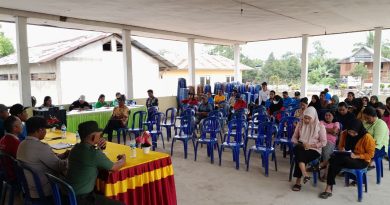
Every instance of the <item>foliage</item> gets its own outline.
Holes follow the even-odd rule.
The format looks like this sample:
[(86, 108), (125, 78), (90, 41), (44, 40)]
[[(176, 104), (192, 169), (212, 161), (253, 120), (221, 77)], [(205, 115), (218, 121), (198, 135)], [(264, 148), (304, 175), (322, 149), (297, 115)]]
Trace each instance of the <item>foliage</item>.
[[(295, 85), (295, 87), (299, 87), (301, 78), (301, 66), (300, 55), (295, 53), (287, 52), (280, 59), (276, 59), (273, 53), (270, 53), (267, 60), (263, 62), (258, 59), (251, 59), (242, 54), (240, 58), (242, 63), (251, 67), (256, 68), (249, 71), (243, 71), (243, 82), (254, 82), (259, 83), (263, 81), (267, 81), (273, 84), (282, 84)], [(338, 59), (330, 58), (326, 58), (329, 52), (324, 49), (319, 41), (313, 42), (314, 52), (309, 54), (309, 70), (308, 79), (310, 83), (317, 84), (324, 84), (334, 86), (337, 82), (339, 78), (339, 64), (337, 64)], [(233, 60), (234, 58), (234, 51), (232, 46), (225, 46), (219, 45), (210, 47), (209, 54), (216, 55), (221, 55)]]
[(4, 33), (0, 32), (0, 57), (3, 57), (11, 54), (15, 51), (11, 41), (10, 39), (4, 36)]
[(339, 87), (342, 89), (346, 89), (348, 87), (347, 84), (343, 83), (342, 84), (341, 83)]
[(380, 84), (380, 88), (383, 89), (385, 88), (385, 85), (384, 84)]
[[(366, 37), (366, 41), (364, 42), (359, 42), (354, 44), (354, 49), (351, 51), (355, 52), (361, 48), (361, 47), (365, 46), (373, 49), (374, 48), (374, 44), (375, 38), (374, 32), (370, 31)], [(381, 51), (382, 57), (389, 58), (390, 58), (390, 43), (387, 39), (381, 42)]]
[(361, 77), (362, 79), (363, 80), (368, 77), (368, 72), (366, 66), (362, 63), (358, 63), (360, 64), (357, 64), (353, 71), (349, 74), (351, 74), (351, 76), (357, 77)]
[(333, 58), (327, 58), (326, 55), (330, 53), (324, 49), (319, 41), (314, 41), (313, 44), (314, 49), (314, 53), (310, 53), (309, 57), (310, 65), (309, 63), (309, 68), (308, 81), (312, 84), (323, 84), (332, 86), (336, 85), (338, 79), (340, 74), (340, 69), (338, 64), (337, 63), (338, 60)]

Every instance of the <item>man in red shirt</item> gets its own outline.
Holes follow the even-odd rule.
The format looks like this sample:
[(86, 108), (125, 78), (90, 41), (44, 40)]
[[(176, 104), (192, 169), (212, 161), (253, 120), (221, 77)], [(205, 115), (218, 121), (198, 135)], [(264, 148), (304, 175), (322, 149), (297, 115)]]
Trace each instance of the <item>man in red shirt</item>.
[(239, 94), (237, 94), (236, 97), (236, 101), (233, 107), (235, 111), (240, 110), (238, 109), (243, 109), (247, 108), (247, 104), (246, 101), (243, 100), (241, 95)]
[[(23, 130), (22, 122), (21, 121), (18, 117), (14, 116), (10, 116), (4, 121), (5, 135), (0, 140), (0, 150), (4, 153), (16, 158), (16, 155), (19, 144), (19, 140), (17, 136), (21, 134)], [(7, 175), (10, 179), (11, 181), (16, 178), (12, 167), (12, 162), (5, 162), (5, 166), (7, 169)]]
[(4, 122), (5, 134), (3, 138), (1, 138), (0, 143), (0, 150), (12, 156), (12, 157), (16, 157), (16, 155), (19, 143), (19, 140), (17, 136), (21, 134), (23, 130), (22, 122), (21, 121), (18, 117), (14, 116), (9, 116)]

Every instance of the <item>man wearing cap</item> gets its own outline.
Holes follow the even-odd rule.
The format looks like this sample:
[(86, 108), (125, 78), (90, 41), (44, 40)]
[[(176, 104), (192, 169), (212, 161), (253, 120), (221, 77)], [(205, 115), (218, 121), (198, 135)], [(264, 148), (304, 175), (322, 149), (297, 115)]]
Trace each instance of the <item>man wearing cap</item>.
[(154, 96), (153, 92), (154, 91), (150, 89), (147, 91), (148, 97), (147, 101), (146, 99), (146, 104), (147, 108), (155, 106), (158, 106), (158, 99)]
[(69, 108), (69, 111), (76, 110), (81, 110), (79, 111), (90, 109), (92, 109), (92, 107), (89, 103), (85, 101), (85, 96), (83, 95), (81, 95), (80, 98), (72, 103)]
[(8, 117), (9, 116), (8, 109), (4, 104), (0, 104), (0, 138), (4, 136), (5, 132), (4, 131), (4, 122)]
[(269, 99), (270, 93), (270, 92), (267, 87), (267, 83), (265, 82), (262, 83), (262, 88), (259, 92), (259, 104), (265, 106), (266, 101)]
[[(45, 196), (52, 196), (52, 190), (50, 185), (44, 173), (49, 173), (57, 176), (66, 171), (67, 163), (66, 158), (69, 152), (66, 152), (58, 155), (53, 152), (51, 147), (47, 144), (40, 141), (45, 138), (46, 132), (47, 122), (44, 118), (35, 116), (30, 118), (26, 121), (26, 124), (28, 135), (25, 140), (21, 142), (18, 148), (16, 158), (32, 168), (38, 175), (40, 179), (43, 191)], [(33, 179), (31, 175), (26, 175), (29, 187), (30, 193), (32, 198), (39, 198), (35, 184)]]
[[(26, 109), (28, 109), (28, 107), (24, 107), (23, 105), (19, 104), (14, 104), (10, 109), (10, 114), (17, 117), (24, 123), (27, 121), (28, 117), (28, 115)], [(18, 136), (19, 140), (22, 141), (26, 138), (27, 134), (27, 130), (24, 124), (23, 125), (23, 132), (19, 135)]]
[(98, 170), (117, 171), (126, 164), (126, 155), (120, 155), (117, 157), (118, 161), (114, 163), (101, 151), (99, 144), (103, 144), (102, 131), (98, 126), (98, 124), (94, 121), (88, 121), (78, 125), (78, 131), (81, 139), (81, 143), (75, 145), (75, 146), (71, 151), (69, 155), (69, 167), (67, 175), (67, 180), (73, 188), (75, 192), (78, 204), (92, 204), (96, 205), (105, 204), (114, 205), (123, 203), (113, 200), (101, 195), (95, 193), (94, 190), (95, 184), (98, 174)]

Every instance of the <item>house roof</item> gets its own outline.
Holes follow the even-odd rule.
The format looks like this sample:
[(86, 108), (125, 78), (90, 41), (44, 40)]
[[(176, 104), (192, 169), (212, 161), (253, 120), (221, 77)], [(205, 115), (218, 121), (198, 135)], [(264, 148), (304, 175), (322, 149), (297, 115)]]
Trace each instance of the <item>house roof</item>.
[[(29, 47), (29, 61), (31, 64), (38, 63), (43, 63), (51, 61), (56, 59), (80, 48), (95, 42), (109, 37), (113, 35), (117, 36), (121, 41), (121, 36), (116, 34), (106, 33), (100, 33), (96, 34), (81, 36), (71, 39), (62, 41), (43, 44), (38, 45)], [(164, 58), (148, 48), (136, 40), (132, 40), (132, 45), (144, 52), (148, 55), (157, 60), (159, 63), (160, 70), (172, 69), (176, 69), (177, 67)], [(0, 65), (8, 65), (17, 64), (17, 54), (13, 52), (13, 54), (0, 58)]]
[[(366, 46), (363, 46), (360, 48), (350, 56), (339, 61), (338, 62), (339, 64), (350, 63), (358, 63), (362, 62), (366, 63), (367, 62), (373, 62), (374, 50)], [(390, 59), (382, 57), (381, 58), (381, 62), (390, 62)]]
[[(209, 70), (234, 70), (235, 65), (234, 61), (230, 59), (223, 56), (217, 55), (201, 54), (195, 56), (195, 65), (196, 69)], [(177, 65), (178, 69), (181, 70), (188, 69), (188, 58), (186, 57), (180, 57), (177, 56), (173, 57), (167, 57), (173, 64)], [(240, 66), (240, 70), (252, 70), (253, 68), (240, 63), (239, 68)]]

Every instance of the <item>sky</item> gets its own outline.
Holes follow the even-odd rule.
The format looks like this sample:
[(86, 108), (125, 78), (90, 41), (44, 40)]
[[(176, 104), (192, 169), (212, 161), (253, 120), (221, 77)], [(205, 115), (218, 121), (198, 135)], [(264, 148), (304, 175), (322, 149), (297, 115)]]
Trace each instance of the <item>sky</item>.
[[(294, 38), (292, 39), (274, 40), (270, 41), (252, 42), (240, 46), (243, 54), (248, 56), (253, 59), (256, 58), (266, 60), (272, 51), (277, 59), (287, 52), (300, 53), (301, 51), (301, 38)], [(354, 33), (351, 33), (332, 35), (309, 37), (309, 52), (313, 52), (312, 42), (319, 40), (323, 47), (329, 52), (328, 57), (341, 58), (347, 57), (352, 54), (353, 44), (359, 42), (365, 42), (368, 32), (358, 32)], [(79, 36), (90, 34), (96, 32), (85, 31), (39, 26), (28, 25), (28, 40), (29, 46), (69, 39)], [(132, 37), (158, 53), (162, 49), (177, 55), (187, 56), (187, 43), (185, 42), (156, 39), (140, 37)], [(4, 33), (15, 44), (15, 36), (16, 38), (15, 25), (12, 23), (0, 23), (1, 26), (0, 31)], [(195, 44), (195, 54), (207, 53), (208, 46), (203, 44)], [(382, 41), (390, 39), (390, 30), (384, 30), (382, 33)]]

